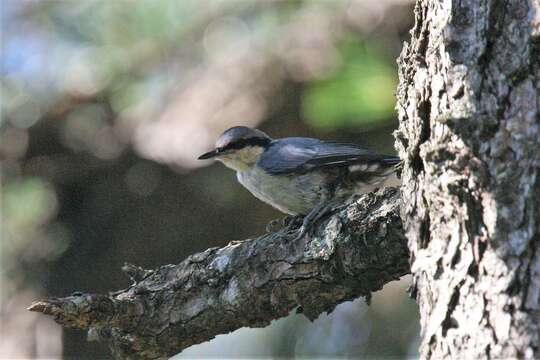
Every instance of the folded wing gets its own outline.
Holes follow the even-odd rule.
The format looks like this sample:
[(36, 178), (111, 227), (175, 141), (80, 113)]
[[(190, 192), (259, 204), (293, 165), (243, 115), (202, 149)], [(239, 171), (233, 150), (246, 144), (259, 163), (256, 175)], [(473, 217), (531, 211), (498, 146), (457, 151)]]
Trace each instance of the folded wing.
[(399, 158), (395, 156), (384, 155), (380, 155), (368, 150), (360, 148), (353, 144), (348, 144), (329, 142), (325, 142), (317, 139), (307, 138), (287, 138), (274, 141), (268, 150), (264, 153), (259, 162), (259, 165), (271, 174), (302, 173), (310, 171), (314, 169), (328, 167), (344, 167), (354, 165), (363, 165), (378, 164), (377, 168), (386, 169), (394, 166), (400, 162)]

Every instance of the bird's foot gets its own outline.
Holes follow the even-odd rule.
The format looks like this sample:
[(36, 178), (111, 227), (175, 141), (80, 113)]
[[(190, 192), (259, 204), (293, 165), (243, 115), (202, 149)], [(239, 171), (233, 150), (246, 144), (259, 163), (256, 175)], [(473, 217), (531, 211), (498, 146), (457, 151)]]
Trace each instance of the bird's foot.
[(271, 233), (279, 230), (293, 226), (298, 223), (299, 224), (302, 217), (300, 216), (285, 216), (285, 217), (277, 219), (271, 220), (266, 226), (266, 231), (267, 233)]
[(297, 232), (292, 232), (290, 233), (292, 241), (296, 242), (303, 238), (303, 237), (309, 233), (309, 227), (307, 226), (302, 225), (298, 230)]
[(330, 202), (328, 203), (321, 203), (311, 210), (303, 219), (302, 224), (298, 232), (294, 238), (294, 241), (300, 240), (302, 238), (306, 235), (308, 235), (311, 230), (316, 227), (317, 224), (320, 219), (329, 213), (333, 212), (336, 204)]
[(272, 233), (279, 229), (279, 226), (281, 222), (281, 219), (274, 219), (267, 223), (267, 224), (265, 228), (267, 234), (268, 233)]
[(303, 216), (301, 215), (290, 215), (292, 216), (287, 216), (281, 219), (281, 225), (284, 227), (297, 227), (302, 224), (303, 218)]

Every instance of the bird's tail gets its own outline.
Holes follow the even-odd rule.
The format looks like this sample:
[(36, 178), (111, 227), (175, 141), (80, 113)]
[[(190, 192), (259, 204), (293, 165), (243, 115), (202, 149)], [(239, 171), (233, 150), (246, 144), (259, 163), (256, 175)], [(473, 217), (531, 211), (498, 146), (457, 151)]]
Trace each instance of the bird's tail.
[(368, 184), (385, 184), (382, 186), (399, 186), (402, 164), (400, 157), (388, 155), (381, 155), (366, 162), (365, 157), (362, 162), (349, 164), (349, 169), (350, 179), (356, 182)]
[(401, 177), (401, 172), (403, 167), (403, 163), (401, 159), (397, 156), (385, 156), (384, 160), (383, 161), (387, 164), (391, 166), (392, 166), (392, 170), (396, 175), (399, 180)]

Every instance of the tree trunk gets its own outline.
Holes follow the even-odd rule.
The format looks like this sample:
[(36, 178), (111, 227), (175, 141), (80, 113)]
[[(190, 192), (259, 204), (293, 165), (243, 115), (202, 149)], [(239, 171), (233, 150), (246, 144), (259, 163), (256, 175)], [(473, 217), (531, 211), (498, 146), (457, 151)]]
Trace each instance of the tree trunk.
[(420, 308), (422, 335), (420, 358), (444, 359), (505, 358), (540, 358), (540, 48), (540, 4), (539, 0), (435, 1), (419, 0), (415, 9), (416, 24), (399, 60), (400, 80), (397, 97), (400, 127), (396, 134), (396, 144), (404, 161), (403, 182), (403, 218), (411, 252), (414, 281), (412, 288)]

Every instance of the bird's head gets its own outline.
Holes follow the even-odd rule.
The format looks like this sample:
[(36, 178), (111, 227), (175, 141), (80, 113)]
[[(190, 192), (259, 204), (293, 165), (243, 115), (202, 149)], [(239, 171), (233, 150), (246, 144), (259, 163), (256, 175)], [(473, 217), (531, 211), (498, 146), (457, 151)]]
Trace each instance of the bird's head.
[(227, 130), (220, 136), (216, 142), (215, 149), (200, 156), (199, 160), (214, 158), (228, 167), (238, 171), (242, 171), (246, 170), (257, 162), (264, 151), (270, 144), (272, 140), (267, 134), (259, 130), (241, 126), (237, 126)]

